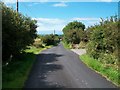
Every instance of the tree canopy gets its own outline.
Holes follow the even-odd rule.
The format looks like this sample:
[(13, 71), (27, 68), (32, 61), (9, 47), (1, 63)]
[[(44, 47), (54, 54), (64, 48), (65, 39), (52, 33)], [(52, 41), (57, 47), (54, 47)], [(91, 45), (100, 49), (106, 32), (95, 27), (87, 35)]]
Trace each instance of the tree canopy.
[(10, 8), (6, 6), (2, 3), (0, 3), (0, 4), (2, 7), (2, 37), (3, 35), (2, 40), (2, 46), (3, 56), (3, 60), (9, 60), (7, 59), (11, 56), (9, 55), (18, 56), (15, 54), (18, 54), (23, 50), (27, 47), (25, 46), (27, 46), (33, 43), (35, 38), (36, 38), (37, 34), (36, 35), (37, 30), (36, 32), (37, 25), (35, 24), (38, 23), (34, 20), (33, 20), (29, 17), (25, 16), (20, 13), (17, 12), (11, 8)]
[(63, 29), (64, 36), (64, 40), (68, 43), (75, 43), (75, 44), (79, 43), (82, 38), (83, 33), (85, 28), (85, 25), (83, 23), (76, 21), (75, 21), (68, 23)]

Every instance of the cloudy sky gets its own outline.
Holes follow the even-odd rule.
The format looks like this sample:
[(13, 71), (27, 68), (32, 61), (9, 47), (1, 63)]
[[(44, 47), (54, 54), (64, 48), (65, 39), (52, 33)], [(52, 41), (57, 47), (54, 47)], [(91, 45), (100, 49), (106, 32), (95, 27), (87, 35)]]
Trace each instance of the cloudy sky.
[[(116, 14), (118, 14), (118, 0), (89, 0), (89, 3), (88, 0), (19, 0), (19, 12), (20, 12), (25, 15), (29, 16), (33, 19), (37, 20), (37, 24), (39, 27), (37, 28), (38, 34), (49, 34), (53, 33), (54, 29), (57, 34), (62, 34), (62, 30), (64, 26), (68, 24), (70, 22), (76, 20), (81, 22), (86, 25), (86, 27), (96, 24), (98, 24), (100, 20), (100, 18), (104, 18), (112, 16)], [(3, 0), (7, 6), (11, 7), (14, 9), (16, 9), (16, 0)]]

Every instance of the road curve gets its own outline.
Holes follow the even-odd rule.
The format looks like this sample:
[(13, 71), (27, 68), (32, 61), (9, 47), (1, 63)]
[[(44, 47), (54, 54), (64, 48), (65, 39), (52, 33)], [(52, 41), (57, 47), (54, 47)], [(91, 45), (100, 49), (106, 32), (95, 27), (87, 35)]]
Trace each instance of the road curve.
[(112, 84), (112, 83), (108, 81), (103, 77), (87, 67), (79, 58), (79, 56), (73, 52), (69, 50), (64, 49), (63, 45), (61, 44), (59, 44), (59, 45), (50, 49), (42, 51), (38, 56), (37, 54), (37, 58), (35, 62), (27, 80), (26, 80), (24, 88), (116, 88), (116, 86)]

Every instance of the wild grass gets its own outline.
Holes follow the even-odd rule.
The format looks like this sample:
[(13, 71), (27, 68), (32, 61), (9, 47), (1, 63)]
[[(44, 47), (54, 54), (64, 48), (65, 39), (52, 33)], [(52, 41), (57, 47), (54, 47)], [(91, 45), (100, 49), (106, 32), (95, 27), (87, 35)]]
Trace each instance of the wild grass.
[(62, 41), (62, 43), (65, 49), (71, 49), (72, 47), (72, 45), (70, 44), (68, 44), (64, 41)]
[(37, 48), (33, 46), (29, 46), (28, 48), (30, 49), (26, 49), (25, 52), (29, 52), (30, 54), (30, 52), (35, 54), (39, 54), (41, 51), (52, 47), (52, 45), (50, 46), (46, 46), (43, 48)]
[(109, 80), (113, 82), (113, 83), (119, 87), (120, 87), (120, 80), (119, 82), (120, 78), (120, 74), (118, 70), (119, 69), (117, 69), (114, 67), (106, 65), (102, 63), (97, 60), (90, 57), (89, 55), (85, 54), (83, 55), (81, 55), (80, 58), (87, 66), (101, 74), (101, 75), (105, 77)]
[(44, 48), (38, 48), (31, 46), (30, 48), (25, 50), (25, 52), (21, 54), (21, 57), (16, 59), (17, 58), (13, 58), (11, 62), (6, 66), (3, 66), (2, 69), (2, 88), (22, 88), (24, 85), (25, 81), (26, 81), (30, 71), (34, 62), (36, 58), (36, 54), (40, 53), (41, 51), (47, 48), (49, 48), (52, 46), (48, 46)]

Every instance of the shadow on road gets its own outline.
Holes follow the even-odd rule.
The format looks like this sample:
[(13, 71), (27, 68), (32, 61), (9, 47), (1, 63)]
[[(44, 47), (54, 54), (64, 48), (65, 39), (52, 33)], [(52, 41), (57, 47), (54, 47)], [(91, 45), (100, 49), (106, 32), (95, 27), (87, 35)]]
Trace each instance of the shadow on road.
[(49, 73), (53, 73), (55, 71), (63, 69), (63, 66), (60, 65), (56, 63), (57, 61), (57, 59), (55, 58), (61, 57), (64, 55), (60, 55), (52, 53), (46, 53), (48, 54), (44, 53), (40, 53), (42, 54), (38, 54), (36, 58), (36, 60), (31, 71), (29, 76), (26, 82), (25, 83), (24, 89), (25, 88), (64, 88), (64, 86), (59, 85), (54, 82), (50, 82), (47, 80), (47, 76)]

